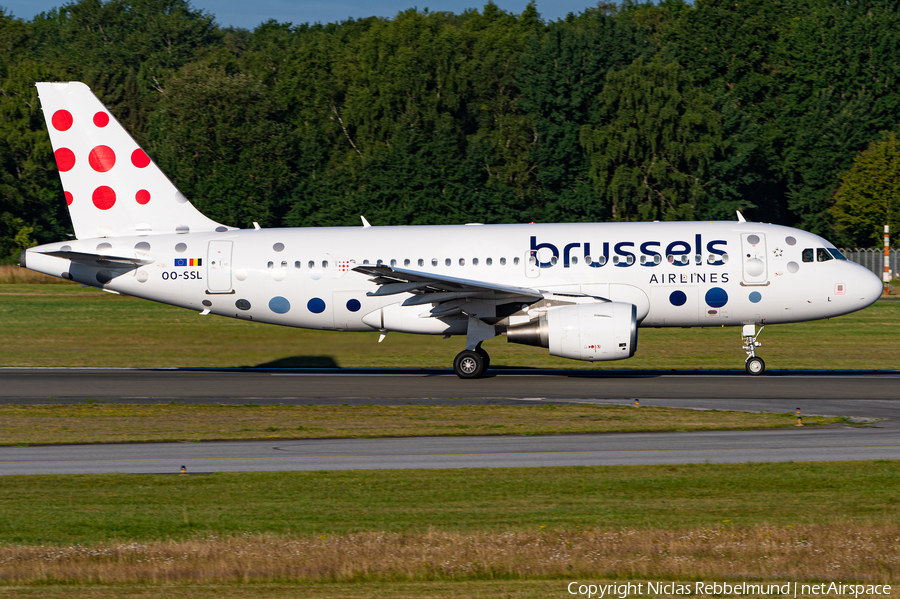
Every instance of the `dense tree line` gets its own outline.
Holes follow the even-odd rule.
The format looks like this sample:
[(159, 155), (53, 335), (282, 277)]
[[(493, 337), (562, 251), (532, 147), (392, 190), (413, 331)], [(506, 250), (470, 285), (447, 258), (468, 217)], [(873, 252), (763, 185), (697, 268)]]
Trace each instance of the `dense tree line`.
[[(89, 84), (188, 197), (210, 217), (238, 226), (309, 226), (358, 224), (359, 213), (378, 224), (734, 218), (736, 208), (752, 219), (798, 226), (845, 243), (871, 243), (897, 199), (853, 200), (849, 172), (866, 148), (895, 148), (900, 112), (900, 6), (894, 0), (716, 0), (604, 3), (556, 22), (544, 22), (533, 4), (516, 16), (491, 4), (461, 14), (408, 10), (391, 19), (372, 18), (316, 25), (266, 22), (253, 31), (218, 27), (212, 14), (193, 8), (187, 0), (77, 0), (23, 22), (0, 8), (0, 257), (14, 256), (20, 247), (61, 238), (71, 230), (33, 82), (45, 80), (82, 80)], [(893, 162), (873, 159), (865, 163), (869, 169)], [(887, 182), (874, 190), (897, 190)]]

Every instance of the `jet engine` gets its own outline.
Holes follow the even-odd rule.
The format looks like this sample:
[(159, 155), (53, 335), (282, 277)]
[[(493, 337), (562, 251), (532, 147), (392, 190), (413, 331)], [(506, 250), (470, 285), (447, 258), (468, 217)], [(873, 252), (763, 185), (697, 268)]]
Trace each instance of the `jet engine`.
[(511, 342), (548, 348), (551, 355), (573, 359), (591, 361), (605, 361), (631, 358), (637, 349), (637, 314), (635, 305), (622, 302), (604, 302), (561, 306), (549, 309), (538, 318), (527, 323), (512, 326), (507, 329), (507, 341)]

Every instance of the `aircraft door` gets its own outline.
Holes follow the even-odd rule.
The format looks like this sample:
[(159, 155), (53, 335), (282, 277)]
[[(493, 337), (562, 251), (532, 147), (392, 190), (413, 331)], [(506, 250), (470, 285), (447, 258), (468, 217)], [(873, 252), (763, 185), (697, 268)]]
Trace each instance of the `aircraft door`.
[(527, 278), (538, 278), (541, 269), (538, 263), (539, 257), (538, 251), (532, 251), (527, 252), (525, 255), (525, 273)]
[(207, 265), (207, 273), (208, 293), (221, 293), (225, 294), (233, 292), (232, 283), (232, 251), (233, 241), (214, 240), (209, 242), (208, 246)]
[(742, 273), (744, 285), (768, 285), (767, 266), (767, 259), (765, 235), (760, 233), (742, 233), (741, 237), (742, 247)]

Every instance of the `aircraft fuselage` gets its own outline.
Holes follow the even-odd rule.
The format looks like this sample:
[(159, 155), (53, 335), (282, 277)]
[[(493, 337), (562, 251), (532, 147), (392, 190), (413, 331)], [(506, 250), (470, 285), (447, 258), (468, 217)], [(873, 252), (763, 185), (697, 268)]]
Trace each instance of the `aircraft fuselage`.
[[(882, 291), (877, 277), (861, 266), (820, 252), (833, 246), (816, 235), (783, 226), (744, 222), (548, 224), (268, 229), (85, 239), (50, 244), (27, 250), (27, 267), (112, 291), (223, 316), (311, 329), (358, 331), (384, 329), (431, 334), (466, 334), (466, 316), (424, 317), (425, 305), (402, 306), (412, 293), (373, 296), (379, 286), (352, 267), (382, 264), (419, 272), (535, 289), (553, 295), (579, 294), (635, 304), (639, 326), (680, 327), (786, 323), (832, 317), (858, 310), (874, 302)], [(142, 259), (145, 264), (90, 266), (47, 254), (58, 250)], [(514, 312), (500, 310), (484, 317), (501, 325), (527, 320), (543, 307), (541, 301)], [(393, 314), (390, 327), (370, 315)]]

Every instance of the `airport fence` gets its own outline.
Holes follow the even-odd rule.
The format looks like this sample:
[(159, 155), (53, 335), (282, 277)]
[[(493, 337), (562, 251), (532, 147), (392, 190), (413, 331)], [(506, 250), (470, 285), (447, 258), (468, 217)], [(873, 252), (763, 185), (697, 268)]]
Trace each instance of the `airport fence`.
[[(884, 270), (884, 252), (883, 248), (878, 249), (864, 248), (839, 248), (842, 253), (850, 260), (859, 264), (870, 270), (881, 278)], [(900, 249), (891, 249), (889, 252), (889, 266), (892, 277), (896, 280), (900, 274)]]

